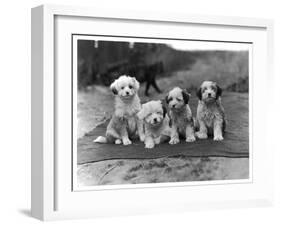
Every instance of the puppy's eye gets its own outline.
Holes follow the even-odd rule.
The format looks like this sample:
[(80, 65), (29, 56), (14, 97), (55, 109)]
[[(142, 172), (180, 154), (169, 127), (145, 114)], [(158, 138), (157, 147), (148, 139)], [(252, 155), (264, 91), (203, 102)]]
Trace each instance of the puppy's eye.
[(129, 88), (132, 89), (134, 87), (131, 85), (129, 85)]
[(179, 98), (175, 98), (178, 100), (176, 101), (181, 101), (183, 100)]
[(124, 89), (124, 87), (121, 87), (121, 89)]

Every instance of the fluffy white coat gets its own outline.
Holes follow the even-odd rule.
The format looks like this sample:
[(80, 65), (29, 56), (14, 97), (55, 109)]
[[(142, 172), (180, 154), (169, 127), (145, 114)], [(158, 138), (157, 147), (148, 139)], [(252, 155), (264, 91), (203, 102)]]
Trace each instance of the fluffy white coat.
[(144, 141), (144, 134), (142, 124), (136, 115), (141, 109), (141, 105), (139, 97), (137, 93), (139, 88), (139, 82), (133, 77), (124, 75), (121, 76), (111, 84), (110, 88), (115, 96), (114, 112), (110, 121), (107, 127), (106, 133), (106, 137), (101, 136), (94, 140), (94, 142), (101, 143), (109, 143), (114, 142), (118, 144), (128, 145), (132, 143), (129, 137), (136, 135), (139, 135), (140, 140)]
[(144, 138), (145, 148), (146, 148), (150, 149), (155, 147), (155, 145), (160, 143), (162, 138), (171, 136), (171, 129), (169, 126), (169, 119), (166, 113), (166, 109), (165, 108), (160, 100), (156, 101), (151, 101), (146, 103), (142, 105), (142, 109), (141, 110), (137, 115), (144, 123), (144, 128), (145, 140)]

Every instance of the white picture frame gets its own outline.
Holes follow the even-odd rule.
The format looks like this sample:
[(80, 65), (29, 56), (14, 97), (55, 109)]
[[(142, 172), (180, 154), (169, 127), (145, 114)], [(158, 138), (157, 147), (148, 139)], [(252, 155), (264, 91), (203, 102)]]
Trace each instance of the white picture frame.
[[(44, 5), (32, 9), (32, 173), (32, 193), (31, 208), (32, 216), (42, 220), (50, 220), (76, 218), (138, 214), (164, 212), (185, 211), (191, 209), (241, 207), (271, 205), (273, 198), (272, 189), (273, 191), (272, 177), (268, 176), (272, 174), (273, 150), (269, 149), (266, 137), (266, 123), (258, 124), (266, 118), (269, 107), (264, 108), (262, 104), (266, 97), (257, 91), (261, 89), (267, 90), (272, 80), (273, 46), (273, 24), (271, 20), (247, 18), (188, 15), (166, 13), (158, 14), (150, 12), (117, 11), (113, 9), (104, 10), (79, 7), (48, 5)], [(87, 29), (94, 30), (112, 35), (125, 34), (129, 36), (142, 31), (146, 38), (145, 29), (149, 30), (154, 26), (168, 26), (172, 29), (166, 29), (165, 37), (173, 37), (183, 26), (190, 26), (194, 31), (194, 39), (201, 40), (247, 41), (253, 43), (253, 63), (251, 84), (252, 88), (250, 107), (252, 116), (250, 126), (253, 132), (251, 157), (253, 162), (250, 183), (229, 182), (228, 184), (216, 182), (189, 184), (182, 183), (171, 186), (167, 184), (126, 187), (113, 186), (108, 189), (103, 189), (78, 192), (73, 190), (72, 184), (71, 149), (71, 123), (63, 120), (61, 116), (70, 109), (69, 100), (65, 106), (60, 105), (62, 98), (73, 98), (67, 95), (72, 83), (63, 76), (56, 76), (64, 63), (69, 64), (71, 60), (69, 49), (60, 46), (60, 39), (66, 42), (71, 41), (64, 37), (80, 30), (83, 34)], [(104, 21), (112, 24), (108, 26), (113, 26), (115, 22), (121, 25), (109, 31), (107, 26), (102, 26)], [(125, 26), (135, 26), (137, 23), (141, 28), (127, 30)], [(59, 56), (62, 52), (66, 55), (65, 61), (61, 61)], [(68, 135), (60, 136), (61, 132), (66, 131)], [(262, 112), (254, 109), (265, 109)], [(175, 32), (171, 32), (174, 26)], [(217, 29), (215, 33), (213, 29)]]

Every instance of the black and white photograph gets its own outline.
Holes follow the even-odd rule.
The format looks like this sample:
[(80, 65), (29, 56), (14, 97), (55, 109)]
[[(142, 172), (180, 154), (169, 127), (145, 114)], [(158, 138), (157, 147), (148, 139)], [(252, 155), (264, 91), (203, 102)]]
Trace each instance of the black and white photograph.
[(251, 110), (249, 103), (251, 88), (251, 58), (252, 44), (244, 42), (231, 42), (160, 38), (99, 36), (98, 35), (73, 35), (72, 61), (73, 101), (73, 149), (73, 178), (74, 188), (85, 189), (101, 185), (155, 184), (163, 183), (176, 184), (180, 182), (225, 182), (249, 180), (251, 176), (251, 165), (250, 142), (251, 130), (250, 126)]
[[(100, 9), (96, 3), (93, 7), (44, 4), (31, 9), (30, 53), (31, 58), (30, 109), (30, 142), (31, 153), (26, 156), (31, 164), (29, 170), (31, 174), (29, 182), (31, 211), (24, 214), (43, 221), (85, 219), (94, 219), (133, 217), (149, 214), (149, 222), (185, 222), (197, 222), (200, 217), (207, 220), (204, 224), (220, 219), (221, 211), (242, 212), (252, 223), (257, 211), (247, 214), (250, 209), (258, 207), (263, 214), (268, 206), (276, 207), (276, 180), (278, 176), (279, 154), (278, 124), (280, 120), (278, 108), (278, 78), (275, 74), (278, 65), (274, 64), (276, 54), (274, 20), (262, 18), (255, 7), (233, 7), (232, 14), (224, 17), (220, 12), (211, 13), (219, 4), (213, 3), (206, 8), (201, 4), (197, 11), (184, 4), (171, 3), (167, 11), (163, 8), (165, 4), (160, 3), (121, 4), (103, 4)], [(8, 85), (6, 96), (13, 93), (16, 100), (24, 93)], [(15, 52), (8, 48), (10, 54), (5, 57), (15, 66)], [(23, 177), (11, 176), (8, 170), (8, 180), (20, 184)], [(8, 101), (19, 110), (19, 104), (26, 104), (22, 101)], [(8, 123), (10, 130), (15, 130), (10, 124), (19, 117), (13, 117)], [(272, 213), (267, 211), (266, 220), (273, 219)], [(250, 15), (255, 9), (258, 14), (255, 18)], [(22, 84), (12, 76), (15, 83), (4, 84)], [(6, 128), (3, 132), (14, 138)], [(201, 213), (211, 211), (211, 217)], [(222, 222), (229, 222), (229, 217), (224, 217)], [(197, 212), (191, 220), (191, 212)], [(136, 9), (125, 9), (129, 5)], [(170, 214), (170, 220), (163, 219)], [(181, 10), (172, 9), (177, 5)], [(175, 215), (184, 216), (179, 220)], [(21, 162), (23, 158), (15, 158)]]

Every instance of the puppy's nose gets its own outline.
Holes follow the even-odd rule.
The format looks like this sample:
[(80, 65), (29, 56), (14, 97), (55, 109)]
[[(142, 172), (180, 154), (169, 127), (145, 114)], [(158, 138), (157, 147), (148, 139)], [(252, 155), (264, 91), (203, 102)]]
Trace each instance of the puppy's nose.
[(157, 119), (155, 117), (154, 120), (155, 124), (157, 121)]
[(129, 93), (130, 92), (126, 91), (126, 95), (129, 95)]
[(176, 104), (173, 104), (172, 107), (175, 108), (176, 106)]
[(208, 97), (211, 97), (211, 93), (208, 93)]

